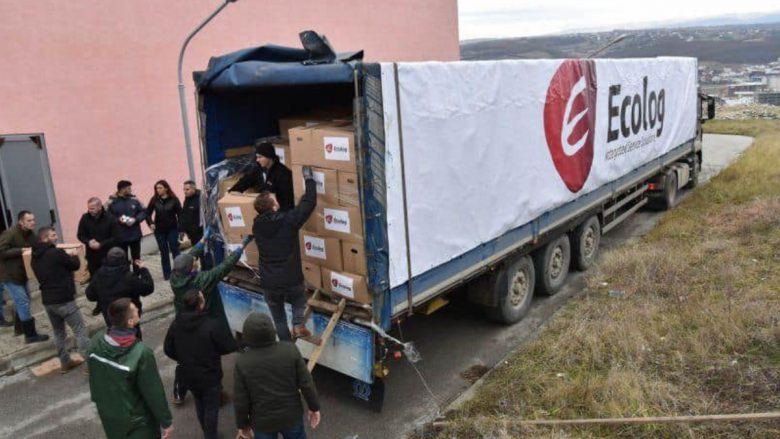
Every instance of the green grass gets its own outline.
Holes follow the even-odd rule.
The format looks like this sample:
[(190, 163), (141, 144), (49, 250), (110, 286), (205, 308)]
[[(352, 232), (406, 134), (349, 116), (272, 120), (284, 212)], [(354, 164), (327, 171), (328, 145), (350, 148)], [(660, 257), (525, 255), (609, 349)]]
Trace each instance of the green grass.
[[(607, 253), (588, 276), (588, 290), (570, 302), (536, 340), (522, 347), (507, 363), (499, 365), (471, 401), (451, 416), (453, 424), (438, 434), (438, 438), (579, 437), (669, 438), (688, 437), (780, 437), (780, 422), (729, 424), (678, 424), (613, 427), (516, 429), (500, 425), (500, 421), (518, 419), (555, 419), (741, 413), (776, 410), (780, 405), (780, 232), (780, 121), (711, 121), (704, 126), (708, 132), (741, 134), (755, 137), (755, 143), (737, 161), (663, 217), (659, 223), (645, 238)], [(608, 290), (624, 291), (624, 298), (609, 297)]]

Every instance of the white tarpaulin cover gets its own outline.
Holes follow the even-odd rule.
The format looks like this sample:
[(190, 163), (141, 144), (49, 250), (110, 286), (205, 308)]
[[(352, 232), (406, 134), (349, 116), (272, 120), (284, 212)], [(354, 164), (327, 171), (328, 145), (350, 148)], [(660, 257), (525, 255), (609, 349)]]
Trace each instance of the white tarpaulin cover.
[[(412, 275), (416, 276), (534, 219), (544, 212), (576, 198), (622, 176), (695, 137), (697, 106), (697, 63), (692, 57), (612, 60), (539, 60), (398, 64), (400, 107), (408, 210)], [(387, 208), (391, 287), (398, 286), (408, 280), (400, 157), (399, 120), (393, 64), (382, 64), (382, 72), (386, 151)]]

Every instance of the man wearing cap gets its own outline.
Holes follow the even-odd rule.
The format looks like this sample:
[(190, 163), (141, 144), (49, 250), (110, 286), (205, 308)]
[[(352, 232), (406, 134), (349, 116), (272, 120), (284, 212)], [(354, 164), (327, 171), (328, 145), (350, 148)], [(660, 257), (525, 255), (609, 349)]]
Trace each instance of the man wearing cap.
[[(110, 197), (108, 210), (116, 219), (119, 224), (118, 246), (122, 248), (132, 256), (131, 261), (140, 260), (140, 254), (142, 233), (140, 225), (147, 218), (147, 213), (146, 209), (143, 205), (132, 193), (132, 183), (126, 180), (122, 180), (117, 183), (117, 190), (116, 194)], [(136, 266), (134, 266), (134, 271), (137, 271)]]
[(253, 166), (229, 191), (243, 192), (251, 188), (259, 193), (267, 191), (275, 194), (281, 211), (285, 211), (294, 208), (294, 198), (292, 176), (290, 169), (280, 162), (273, 144), (269, 142), (258, 142), (255, 146), (255, 159), (257, 166)]
[[(202, 239), (189, 252), (178, 255), (174, 260), (173, 270), (170, 280), (171, 289), (174, 295), (174, 307), (177, 317), (185, 308), (184, 297), (187, 292), (194, 290), (202, 292), (205, 302), (202, 311), (214, 320), (219, 330), (229, 335), (230, 331), (220, 294), (217, 289), (218, 284), (233, 268), (240, 258), (246, 245), (254, 238), (251, 234), (244, 239), (242, 247), (228, 255), (222, 263), (211, 269), (200, 271), (195, 259), (203, 255), (204, 251), (204, 243), (210, 235), (210, 230), (207, 228)], [(188, 390), (185, 381), (181, 379), (182, 371), (181, 365), (177, 365), (175, 373), (173, 395), (175, 404), (182, 404)]]

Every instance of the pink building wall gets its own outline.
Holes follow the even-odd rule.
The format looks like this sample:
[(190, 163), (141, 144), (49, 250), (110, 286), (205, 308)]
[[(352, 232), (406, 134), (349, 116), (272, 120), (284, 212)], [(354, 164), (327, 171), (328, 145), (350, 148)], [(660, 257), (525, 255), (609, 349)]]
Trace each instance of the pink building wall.
[[(176, 64), (179, 48), (185, 36), (221, 3), (217, 0), (139, 0), (127, 1), (81, 0), (77, 1), (39, 0), (18, 2), (5, 1), (0, 4), (0, 54), (3, 64), (0, 82), (0, 135), (44, 133), (64, 238), (73, 242), (79, 217), (86, 209), (86, 200), (93, 195), (106, 199), (119, 179), (129, 179), (142, 202), (147, 203), (155, 180), (165, 177), (179, 193), (187, 174), (177, 90)], [(298, 32), (309, 28), (325, 34), (338, 51), (364, 49), (368, 61), (455, 60), (459, 58), (457, 0), (313, 0), (299, 3), (286, 0), (241, 0), (230, 5), (191, 42), (184, 63), (193, 142), (197, 142), (191, 71), (204, 69), (211, 56), (268, 42), (299, 47)]]

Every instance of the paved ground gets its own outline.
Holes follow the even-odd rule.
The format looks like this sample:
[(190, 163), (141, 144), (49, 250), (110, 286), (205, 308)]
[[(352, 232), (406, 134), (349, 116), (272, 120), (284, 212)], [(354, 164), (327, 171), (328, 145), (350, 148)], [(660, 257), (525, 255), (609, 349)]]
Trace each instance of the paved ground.
[[(325, 369), (314, 370), (323, 405), (323, 419), (321, 427), (312, 433), (310, 437), (343, 439), (396, 438), (438, 414), (440, 406), (453, 400), (471, 385), (460, 374), (475, 365), (493, 366), (521, 343), (533, 335), (537, 328), (583, 287), (583, 276), (575, 273), (560, 293), (551, 298), (536, 299), (528, 316), (516, 325), (506, 327), (488, 323), (471, 306), (456, 301), (429, 317), (414, 317), (404, 324), (403, 337), (415, 341), (423, 359), (417, 366), (435, 397), (426, 391), (420, 377), (407, 362), (391, 363), (391, 372), (388, 378), (385, 407), (381, 414), (371, 412), (360, 402), (351, 397), (351, 380)], [(3, 409), (0, 413), (0, 437), (25, 438), (101, 438), (102, 432), (89, 396), (86, 377), (79, 373), (35, 378), (26, 371), (0, 380), (0, 398)], [(749, 138), (730, 136), (707, 136), (705, 140), (705, 180), (729, 163), (751, 143)], [(641, 212), (603, 238), (604, 250), (612, 248), (645, 233), (658, 221), (659, 213)], [(160, 344), (169, 323), (168, 317), (143, 324), (145, 341), (154, 346), (164, 383), (170, 395), (174, 364), (162, 355)], [(188, 399), (184, 407), (173, 409), (177, 437), (188, 438), (200, 437), (192, 401)], [(220, 425), (224, 438), (234, 438), (232, 409), (228, 406), (221, 413)], [(224, 384), (229, 390), (232, 386), (232, 368), (234, 356), (224, 358), (225, 377)]]

